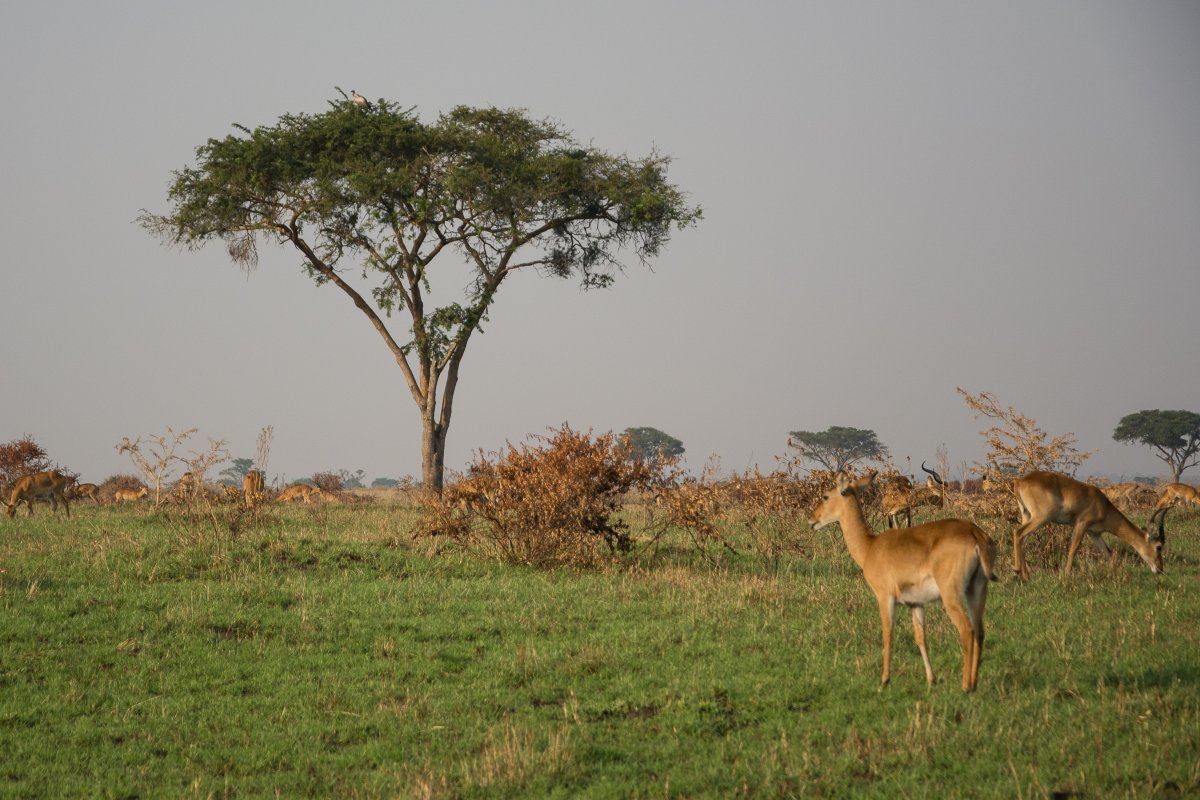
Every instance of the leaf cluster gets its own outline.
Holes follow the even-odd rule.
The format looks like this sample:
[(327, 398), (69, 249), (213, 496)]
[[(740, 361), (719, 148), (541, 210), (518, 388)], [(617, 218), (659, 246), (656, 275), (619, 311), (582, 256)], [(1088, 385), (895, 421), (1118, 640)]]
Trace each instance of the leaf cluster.
[[(576, 276), (585, 287), (607, 286), (621, 269), (616, 252), (628, 246), (642, 259), (658, 254), (673, 227), (693, 224), (701, 215), (665, 177), (670, 159), (655, 153), (637, 160), (582, 146), (556, 123), (531, 118), (522, 110), (457, 107), (427, 125), (412, 112), (381, 98), (369, 112), (346, 100), (332, 101), (324, 114), (284, 114), (274, 126), (237, 127), (237, 132), (197, 147), (196, 164), (177, 171), (167, 194), (171, 207), (166, 214), (141, 213), (140, 224), (168, 242), (188, 248), (223, 240), (233, 261), (249, 269), (256, 265), (260, 241), (290, 244), (302, 254), (301, 268), (317, 283), (343, 283), (349, 265), (373, 285), (367, 293), (383, 316), (407, 308), (413, 319), (413, 340), (403, 347), (433, 361), (452, 353), (455, 342), (479, 327), (501, 281), (514, 269), (532, 268), (563, 277)], [(446, 250), (454, 251), (470, 270), (464, 301), (428, 308), (424, 297), (432, 291), (429, 267)]]

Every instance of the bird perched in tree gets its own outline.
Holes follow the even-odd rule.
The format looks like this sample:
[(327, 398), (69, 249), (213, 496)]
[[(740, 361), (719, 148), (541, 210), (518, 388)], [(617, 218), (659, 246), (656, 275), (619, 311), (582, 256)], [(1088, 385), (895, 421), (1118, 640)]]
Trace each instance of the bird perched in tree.
[(357, 105), (367, 110), (371, 110), (373, 107), (371, 103), (363, 96), (359, 94), (354, 90), (352, 88), (351, 100)]

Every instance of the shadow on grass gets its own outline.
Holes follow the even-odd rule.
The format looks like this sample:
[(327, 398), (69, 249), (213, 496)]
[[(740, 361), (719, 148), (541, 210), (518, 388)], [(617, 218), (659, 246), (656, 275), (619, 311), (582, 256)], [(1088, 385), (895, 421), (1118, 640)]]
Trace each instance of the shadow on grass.
[(1123, 683), (1127, 686), (1138, 686), (1144, 688), (1169, 688), (1178, 685), (1194, 686), (1200, 683), (1200, 664), (1176, 664), (1143, 671), (1139, 673), (1133, 672), (1126, 673), (1110, 672), (1105, 675), (1105, 681), (1114, 684)]

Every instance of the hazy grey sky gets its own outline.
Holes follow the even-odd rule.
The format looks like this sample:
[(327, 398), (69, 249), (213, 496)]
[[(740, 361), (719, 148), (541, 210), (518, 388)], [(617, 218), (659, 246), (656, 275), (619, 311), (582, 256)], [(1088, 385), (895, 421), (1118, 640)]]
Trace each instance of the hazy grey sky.
[(313, 287), (292, 252), (265, 249), (258, 271), (245, 276), (216, 245), (196, 254), (166, 249), (133, 222), (141, 208), (165, 212), (167, 183), (204, 141), (293, 112), (322, 112), (338, 87), (416, 107), (427, 122), (458, 104), (518, 107), (561, 123), (585, 143), (638, 157), (656, 147), (675, 158), (671, 176), (706, 212), (699, 227), (678, 234), (650, 273), (636, 265), (610, 290), (582, 293), (575, 284), (528, 275), (506, 286), (466, 357), (448, 447), (448, 467), (561, 423), (602, 431), (654, 425), (683, 440), (694, 468), (716, 453), (726, 469), (772, 468), (790, 430), (846, 425), (874, 429), (899, 460), (930, 458), (944, 442), (955, 465), (981, 457), (980, 427), (954, 389), (989, 390), (1056, 433), (1074, 431), (1083, 449), (1099, 449), (1086, 471), (1163, 474), (1150, 450), (1118, 444), (1110, 436), (1121, 415), (1145, 408), (1200, 408), (1200, 2), (801, 2), (547, 2), (9, 3), (0, 16), (0, 64), (6, 102), (0, 163), (4, 278), (0, 442), (30, 433), (61, 463), (96, 481), (131, 467), (113, 448), (122, 436), (193, 426), (249, 457), (263, 425), (276, 428), (270, 473), (294, 479), (325, 469), (365, 469), (369, 478), (420, 473), (419, 420), (399, 371), (375, 332), (337, 289)]

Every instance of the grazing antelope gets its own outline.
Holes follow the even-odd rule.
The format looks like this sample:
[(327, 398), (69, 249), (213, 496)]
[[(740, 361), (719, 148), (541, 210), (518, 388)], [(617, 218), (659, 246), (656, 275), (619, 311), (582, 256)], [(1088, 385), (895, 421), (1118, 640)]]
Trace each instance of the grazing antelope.
[(876, 535), (868, 528), (858, 494), (874, 482), (875, 472), (857, 480), (839, 473), (836, 489), (830, 490), (809, 516), (810, 525), (815, 529), (839, 522), (849, 552), (861, 569), (878, 602), (883, 634), (883, 667), (881, 686), (890, 681), (891, 640), (897, 604), (911, 608), (915, 640), (921, 654), (929, 686), (935, 681), (925, 642), (924, 605), (940, 601), (960, 633), (963, 653), (962, 691), (970, 692), (976, 688), (984, 638), (983, 619), (988, 581), (994, 580), (993, 567), (995, 545), (986, 532), (968, 520), (944, 519), (904, 529), (888, 530)]
[(119, 504), (127, 502), (134, 502), (140, 499), (148, 496), (148, 487), (142, 486), (137, 489), (117, 489), (114, 495), (114, 502)]
[(261, 503), (265, 494), (265, 484), (264, 475), (261, 470), (249, 470), (244, 477), (243, 482), (243, 488), (245, 503), (246, 507), (253, 507)]
[(301, 501), (307, 505), (314, 500), (322, 500), (325, 496), (323, 492), (319, 487), (301, 483), (292, 485), (284, 490), (277, 499), (281, 502), (286, 502)]
[(1048, 523), (1071, 524), (1074, 528), (1070, 542), (1064, 574), (1069, 576), (1075, 555), (1085, 533), (1106, 553), (1110, 551), (1100, 535), (1106, 531), (1116, 535), (1128, 543), (1157, 575), (1163, 570), (1162, 551), (1165, 541), (1164, 525), (1166, 508), (1156, 511), (1151, 518), (1151, 526), (1158, 517), (1157, 531), (1139, 529), (1123, 515), (1100, 489), (1058, 473), (1033, 471), (1017, 479), (1014, 488), (1023, 522), (1013, 531), (1014, 558), (1012, 567), (1019, 578), (1027, 578), (1028, 571), (1021, 554), (1022, 539)]
[(75, 486), (73, 492), (74, 498), (87, 498), (93, 500), (94, 503), (99, 504), (100, 502), (98, 495), (98, 485), (91, 483), (82, 483)]
[(7, 506), (7, 513), (10, 518), (14, 517), (18, 505), (23, 502), (27, 505), (29, 515), (33, 516), (33, 499), (46, 500), (51, 503), (52, 513), (56, 512), (59, 500), (64, 506), (67, 518), (70, 518), (69, 504), (65, 495), (68, 477), (55, 470), (24, 476), (17, 481), (11, 493)]
[(1189, 485), (1181, 483), (1170, 483), (1163, 487), (1154, 507), (1154, 512), (1156, 513), (1178, 503), (1185, 505), (1190, 504), (1200, 505), (1200, 491)]

